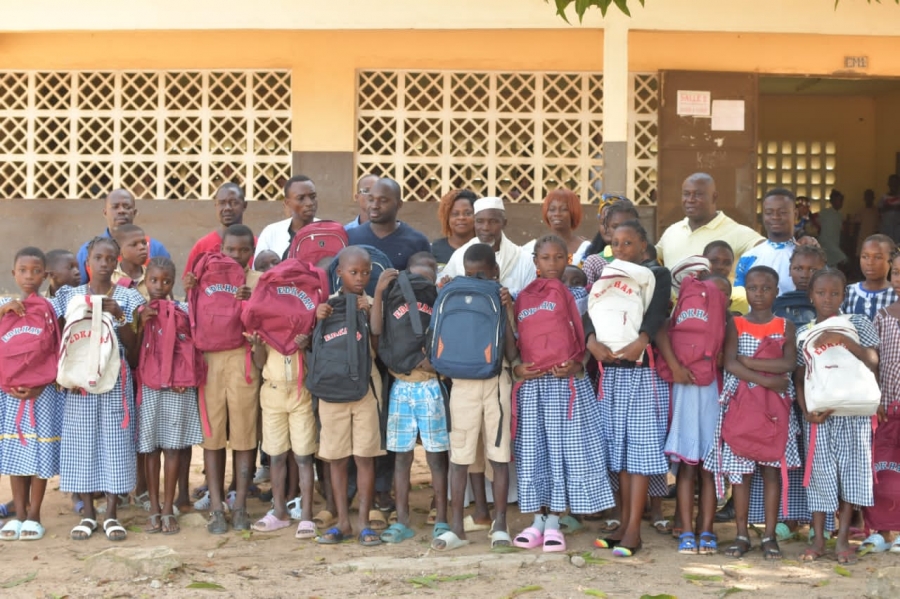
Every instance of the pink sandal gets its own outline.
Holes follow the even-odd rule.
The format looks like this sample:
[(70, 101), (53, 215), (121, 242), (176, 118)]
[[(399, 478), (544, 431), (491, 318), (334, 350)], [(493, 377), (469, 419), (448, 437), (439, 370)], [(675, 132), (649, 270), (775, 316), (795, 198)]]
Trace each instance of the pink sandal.
[(548, 529), (544, 531), (543, 550), (545, 552), (562, 552), (566, 551), (566, 544), (564, 536), (559, 529)]
[(527, 549), (532, 549), (543, 545), (544, 541), (544, 534), (538, 529), (534, 527), (528, 527), (518, 534), (513, 541), (514, 546)]

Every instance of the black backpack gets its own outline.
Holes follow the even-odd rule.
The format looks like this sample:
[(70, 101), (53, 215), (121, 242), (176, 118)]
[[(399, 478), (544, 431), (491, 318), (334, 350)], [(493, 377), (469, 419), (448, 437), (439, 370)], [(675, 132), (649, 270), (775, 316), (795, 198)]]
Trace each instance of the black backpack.
[(371, 372), (372, 362), (369, 339), (369, 331), (366, 312), (357, 308), (358, 295), (346, 293), (329, 299), (327, 303), (333, 307), (333, 314), (326, 319), (318, 321), (314, 329), (308, 367), (307, 387), (312, 396), (326, 402), (341, 403), (358, 401), (365, 397), (371, 386)]
[(389, 369), (397, 373), (408, 374), (426, 357), (425, 350), (426, 334), (431, 322), (432, 311), (437, 295), (436, 285), (423, 276), (401, 271), (396, 280), (390, 283), (383, 295), (383, 309), (384, 327), (378, 343), (378, 355)]
[(775, 316), (786, 318), (793, 322), (797, 330), (816, 319), (816, 314), (815, 309), (812, 305), (807, 292), (797, 290), (783, 293), (775, 299), (772, 309)]

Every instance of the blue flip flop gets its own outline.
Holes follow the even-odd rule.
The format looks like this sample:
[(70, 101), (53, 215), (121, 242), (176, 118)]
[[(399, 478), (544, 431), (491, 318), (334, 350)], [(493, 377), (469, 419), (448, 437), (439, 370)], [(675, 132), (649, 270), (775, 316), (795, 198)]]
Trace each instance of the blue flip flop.
[(316, 538), (317, 543), (325, 545), (341, 544), (344, 540), (344, 536), (341, 530), (335, 526), (327, 530), (321, 535)]
[(400, 523), (394, 523), (381, 533), (380, 538), (382, 542), (394, 544), (400, 543), (415, 536), (415, 532), (408, 527)]
[(442, 533), (448, 532), (452, 530), (449, 524), (444, 522), (438, 522), (434, 524), (433, 533), (433, 539), (438, 538)]
[(370, 528), (365, 528), (358, 534), (358, 541), (360, 545), (367, 547), (377, 546), (382, 544), (382, 540), (376, 532)]

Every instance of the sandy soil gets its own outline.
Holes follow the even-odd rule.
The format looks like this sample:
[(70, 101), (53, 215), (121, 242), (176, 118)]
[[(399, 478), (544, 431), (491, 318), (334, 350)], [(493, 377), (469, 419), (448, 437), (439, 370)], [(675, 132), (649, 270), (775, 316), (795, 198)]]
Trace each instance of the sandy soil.
[[(127, 541), (113, 544), (98, 533), (86, 542), (71, 541), (67, 533), (77, 522), (68, 498), (57, 490), (57, 481), (50, 482), (42, 518), (48, 534), (41, 542), (0, 542), (0, 597), (309, 597), (430, 596), (496, 598), (523, 596), (528, 599), (595, 596), (624, 597), (665, 594), (677, 597), (722, 597), (736, 593), (769, 597), (860, 597), (879, 569), (900, 565), (900, 554), (868, 555), (842, 573), (837, 572), (833, 553), (813, 564), (801, 564), (797, 559), (807, 544), (797, 541), (781, 544), (786, 557), (782, 563), (765, 563), (757, 549), (739, 561), (722, 556), (706, 557), (677, 555), (675, 541), (654, 531), (647, 523), (644, 533), (644, 550), (632, 559), (617, 559), (600, 550), (593, 550), (594, 525), (567, 538), (568, 554), (542, 554), (539, 550), (491, 553), (486, 532), (470, 533), (471, 544), (449, 554), (437, 554), (429, 548), (431, 529), (424, 524), (431, 492), (425, 484), (427, 473), (419, 462), (414, 473), (419, 485), (413, 493), (413, 526), (418, 536), (399, 545), (365, 548), (352, 541), (338, 546), (321, 546), (312, 541), (295, 541), (292, 527), (272, 534), (230, 532), (220, 536), (209, 535), (203, 526), (203, 514), (183, 515), (181, 534), (169, 536), (138, 533), (148, 514), (133, 506), (121, 512), (121, 519), (129, 531)], [(165, 576), (154, 577), (91, 566), (90, 557), (110, 548), (152, 548), (162, 545), (176, 551), (183, 565)], [(510, 514), (511, 533), (521, 530), (531, 520), (513, 508)], [(717, 526), (721, 548), (734, 536), (733, 525)], [(201, 484), (201, 451), (195, 450), (192, 483)], [(252, 517), (262, 516), (269, 507), (253, 498), (248, 505)], [(589, 556), (588, 563), (579, 569), (570, 562), (570, 556)], [(215, 583), (220, 589), (190, 588), (191, 583)], [(674, 507), (667, 501), (664, 512), (670, 516)], [(9, 492), (4, 480), (4, 500)]]

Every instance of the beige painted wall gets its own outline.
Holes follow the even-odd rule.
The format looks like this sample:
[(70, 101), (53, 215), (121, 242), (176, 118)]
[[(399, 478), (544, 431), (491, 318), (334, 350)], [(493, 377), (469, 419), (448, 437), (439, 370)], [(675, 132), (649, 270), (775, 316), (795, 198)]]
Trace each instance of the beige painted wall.
[(876, 97), (875, 106), (877, 124), (876, 137), (876, 158), (875, 179), (873, 186), (877, 198), (887, 190), (887, 179), (890, 174), (898, 173), (897, 164), (897, 155), (900, 151), (900, 91), (882, 94)]

